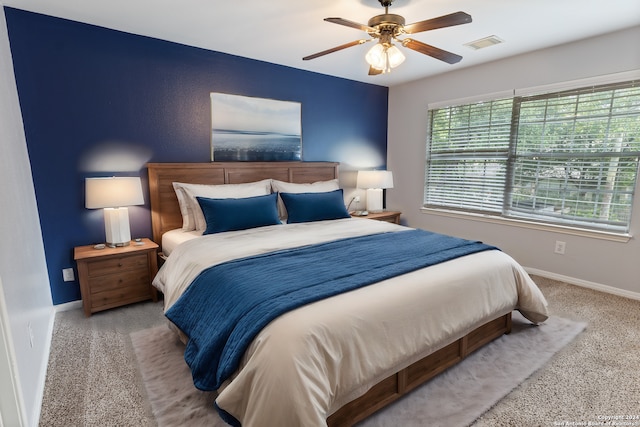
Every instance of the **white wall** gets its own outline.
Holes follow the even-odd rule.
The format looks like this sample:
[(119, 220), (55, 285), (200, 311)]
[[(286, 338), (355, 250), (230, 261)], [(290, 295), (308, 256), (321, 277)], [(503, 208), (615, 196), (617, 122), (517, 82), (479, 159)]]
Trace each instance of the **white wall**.
[[(52, 330), (53, 310), (36, 202), (12, 63), (3, 6), (0, 2), (0, 183), (0, 199), (2, 203), (0, 226), (0, 275), (1, 279), (0, 296), (4, 301), (0, 306), (0, 319), (5, 319), (2, 326), (10, 332), (10, 339), (8, 343), (11, 366), (0, 366), (0, 374), (13, 375), (17, 383), (18, 399), (22, 404), (20, 409), (25, 425), (36, 426), (38, 422)], [(3, 394), (10, 386), (10, 381), (0, 381)]]
[[(561, 277), (572, 278), (574, 283), (595, 287), (609, 286), (616, 288), (606, 290), (633, 297), (640, 297), (640, 215), (640, 194), (636, 195), (631, 228), (632, 240), (623, 243), (557, 233), (434, 215), (421, 212), (424, 179), (427, 108), (428, 103), (469, 97), (507, 90), (530, 87), (640, 69), (640, 26), (623, 31), (447, 73), (391, 88), (389, 106), (388, 167), (394, 174), (395, 188), (387, 192), (388, 208), (402, 210), (405, 222), (410, 226), (487, 242), (499, 246), (526, 267)], [(558, 255), (553, 252), (555, 240), (566, 241), (566, 255)], [(636, 190), (640, 193), (640, 182)]]

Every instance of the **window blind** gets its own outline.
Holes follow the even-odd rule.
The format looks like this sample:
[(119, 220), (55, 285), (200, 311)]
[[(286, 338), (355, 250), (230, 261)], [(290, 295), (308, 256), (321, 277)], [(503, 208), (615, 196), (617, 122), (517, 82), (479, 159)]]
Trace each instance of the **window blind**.
[(484, 212), (499, 215), (618, 231), (628, 231), (640, 157), (640, 80), (561, 91), (556, 93), (517, 97), (430, 110), (424, 202), (425, 206)]
[(497, 212), (502, 211), (508, 158), (513, 102), (510, 98), (466, 105), (448, 107), (431, 111), (428, 153), (426, 172), (425, 205), (431, 206)]

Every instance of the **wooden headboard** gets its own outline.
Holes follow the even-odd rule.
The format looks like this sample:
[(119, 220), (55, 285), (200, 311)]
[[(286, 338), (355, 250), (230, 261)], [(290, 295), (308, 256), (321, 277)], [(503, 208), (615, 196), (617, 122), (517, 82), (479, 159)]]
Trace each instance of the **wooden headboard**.
[(164, 232), (182, 227), (182, 218), (172, 182), (178, 182), (204, 184), (233, 184), (257, 181), (270, 178), (293, 183), (308, 183), (338, 178), (338, 163), (332, 162), (213, 162), (209, 163), (147, 163), (148, 169), (153, 238), (156, 243), (161, 244), (161, 238)]

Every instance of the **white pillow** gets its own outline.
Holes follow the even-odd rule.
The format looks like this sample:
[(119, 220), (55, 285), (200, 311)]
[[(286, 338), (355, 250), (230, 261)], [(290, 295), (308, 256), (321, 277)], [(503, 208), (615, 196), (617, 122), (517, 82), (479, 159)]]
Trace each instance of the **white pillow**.
[(173, 182), (172, 184), (178, 200), (179, 206), (183, 221), (182, 230), (185, 231), (191, 231), (195, 230), (195, 218), (189, 202), (188, 197), (182, 186), (187, 184), (177, 182)]
[[(339, 188), (338, 180), (336, 179), (325, 181), (320, 181), (312, 183), (293, 183), (276, 180), (271, 180), (271, 184), (273, 192), (284, 193), (320, 193), (338, 190)], [(278, 196), (278, 209), (280, 218), (284, 221), (287, 217), (287, 214), (285, 206), (280, 196)]]
[(271, 194), (271, 179), (264, 180), (250, 183), (234, 184), (209, 185), (205, 184), (193, 184), (174, 182), (173, 185), (179, 202), (181, 213), (183, 217), (183, 231), (195, 230), (202, 231), (206, 230), (206, 222), (201, 209), (197, 201), (196, 197), (202, 197), (222, 199), (229, 198), (242, 198), (266, 195)]

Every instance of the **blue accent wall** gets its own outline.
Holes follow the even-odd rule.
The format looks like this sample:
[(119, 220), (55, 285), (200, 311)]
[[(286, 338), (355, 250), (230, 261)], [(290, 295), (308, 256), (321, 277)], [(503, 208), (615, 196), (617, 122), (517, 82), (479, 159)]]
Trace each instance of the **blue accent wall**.
[[(386, 162), (388, 88), (319, 74), (47, 16), (6, 7), (5, 12), (35, 189), (54, 305), (80, 299), (78, 282), (63, 282), (61, 270), (74, 266), (72, 247), (104, 241), (103, 211), (84, 209), (84, 179), (91, 176), (140, 175), (146, 185), (145, 162), (208, 162), (210, 158), (210, 91), (299, 102), (302, 106), (303, 161), (337, 161), (347, 166), (357, 164), (359, 153), (373, 159), (366, 167), (384, 167)], [(148, 194), (145, 189), (146, 206), (130, 207), (131, 231), (133, 237), (151, 236)]]

